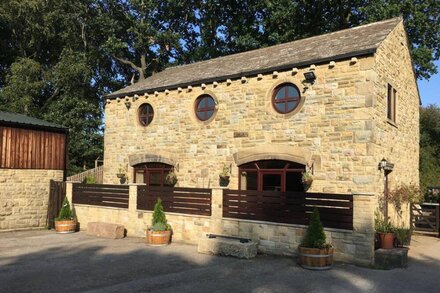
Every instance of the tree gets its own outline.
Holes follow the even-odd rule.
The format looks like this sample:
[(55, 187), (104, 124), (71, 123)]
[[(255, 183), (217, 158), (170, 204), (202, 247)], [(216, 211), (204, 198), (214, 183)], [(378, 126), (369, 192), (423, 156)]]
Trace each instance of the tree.
[(434, 105), (430, 105), (425, 108), (421, 108), (420, 117), (420, 185), (422, 190), (426, 192), (426, 188), (432, 186), (440, 186), (440, 108)]

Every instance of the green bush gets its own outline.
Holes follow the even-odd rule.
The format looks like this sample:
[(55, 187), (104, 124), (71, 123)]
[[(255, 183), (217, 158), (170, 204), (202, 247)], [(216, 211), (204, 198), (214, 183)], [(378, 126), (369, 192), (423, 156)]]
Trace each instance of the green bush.
[(55, 219), (58, 221), (68, 220), (72, 220), (75, 218), (73, 210), (71, 208), (68, 200), (67, 197), (65, 197), (62, 204), (62, 207), (60, 211), (59, 216)]
[(155, 231), (171, 230), (169, 229), (171, 229), (170, 225), (168, 225), (165, 213), (163, 207), (162, 202), (160, 198), (158, 198), (156, 203), (154, 207), (154, 210), (152, 218), (152, 225), (151, 229)]
[(94, 176), (88, 175), (90, 176), (86, 176), (83, 181), (82, 183), (89, 184), (96, 184), (96, 178)]
[(332, 246), (326, 243), (326, 236), (322, 224), (320, 220), (319, 212), (316, 207), (310, 217), (310, 222), (304, 238), (301, 245), (302, 247), (311, 248), (318, 248), (320, 249)]
[(389, 219), (384, 219), (384, 218), (380, 212), (376, 211), (375, 214), (375, 231), (378, 233), (393, 233), (394, 231), (394, 229)]
[(412, 233), (411, 229), (402, 227), (400, 227), (394, 229), (394, 233), (398, 241), (398, 245), (401, 246), (408, 245), (410, 244), (411, 234)]

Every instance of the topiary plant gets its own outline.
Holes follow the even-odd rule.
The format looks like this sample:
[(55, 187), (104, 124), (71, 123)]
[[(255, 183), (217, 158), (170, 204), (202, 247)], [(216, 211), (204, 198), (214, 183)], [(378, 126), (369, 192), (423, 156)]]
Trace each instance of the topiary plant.
[(67, 197), (65, 197), (63, 201), (61, 210), (60, 211), (59, 216), (55, 219), (58, 221), (68, 220), (72, 220), (75, 218), (73, 210), (71, 208)]
[(310, 217), (310, 222), (304, 238), (301, 245), (302, 247), (311, 248), (317, 248), (321, 249), (330, 247), (331, 245), (326, 243), (326, 236), (322, 224), (320, 220), (319, 212), (316, 207)]
[(152, 219), (152, 225), (151, 229), (155, 231), (157, 231), (170, 230), (170, 226), (167, 223), (167, 221), (165, 213), (163, 208), (162, 201), (160, 198), (158, 198), (156, 204), (155, 203)]

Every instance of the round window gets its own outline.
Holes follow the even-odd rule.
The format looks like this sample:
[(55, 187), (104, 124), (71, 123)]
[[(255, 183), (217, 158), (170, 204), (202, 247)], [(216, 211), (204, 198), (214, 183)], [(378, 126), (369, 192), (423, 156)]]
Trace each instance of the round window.
[(215, 110), (215, 100), (209, 95), (202, 95), (196, 99), (195, 108), (196, 115), (198, 119), (202, 121), (206, 121), (210, 119), (214, 114)]
[(139, 111), (139, 121), (142, 126), (148, 126), (152, 121), (154, 116), (154, 112), (153, 107), (149, 104), (144, 104), (140, 106)]
[(300, 102), (301, 97), (298, 88), (294, 85), (290, 83), (284, 83), (275, 88), (272, 98), (272, 103), (276, 111), (283, 114), (289, 113), (296, 109)]

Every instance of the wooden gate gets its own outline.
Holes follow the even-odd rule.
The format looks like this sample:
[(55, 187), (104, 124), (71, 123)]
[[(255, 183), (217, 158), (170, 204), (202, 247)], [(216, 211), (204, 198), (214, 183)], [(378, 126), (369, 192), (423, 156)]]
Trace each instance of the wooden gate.
[(440, 208), (439, 204), (425, 204), (411, 204), (411, 211), (410, 218), (411, 226), (414, 231), (419, 232), (430, 234), (434, 234), (435, 236), (440, 237)]
[(48, 207), (47, 220), (47, 227), (52, 229), (53, 227), (54, 229), (54, 220), (58, 215), (61, 209), (62, 203), (66, 194), (66, 186), (65, 182), (60, 182), (52, 180), (50, 180), (50, 187)]

